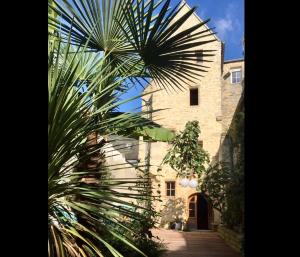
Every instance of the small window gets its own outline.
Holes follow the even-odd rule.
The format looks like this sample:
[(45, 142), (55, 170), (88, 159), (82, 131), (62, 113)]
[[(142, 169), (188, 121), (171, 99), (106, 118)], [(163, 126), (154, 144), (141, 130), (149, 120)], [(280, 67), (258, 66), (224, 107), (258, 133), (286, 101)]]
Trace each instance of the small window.
[(169, 196), (175, 196), (175, 182), (173, 181), (171, 182), (166, 182), (166, 195)]
[(231, 83), (234, 84), (241, 83), (241, 70), (239, 69), (235, 69), (237, 70), (232, 70), (231, 73)]
[(200, 104), (198, 102), (198, 88), (191, 88), (190, 91), (190, 105), (192, 106)]
[(197, 63), (203, 63), (203, 50), (199, 50), (195, 51), (195, 52)]

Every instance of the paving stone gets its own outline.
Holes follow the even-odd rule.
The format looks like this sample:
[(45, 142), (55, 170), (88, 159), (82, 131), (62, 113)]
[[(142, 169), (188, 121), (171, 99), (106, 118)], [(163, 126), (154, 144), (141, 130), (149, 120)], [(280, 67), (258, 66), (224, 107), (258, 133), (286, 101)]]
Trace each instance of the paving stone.
[(217, 232), (207, 231), (203, 231), (183, 232), (171, 230), (161, 229), (156, 229), (152, 231), (154, 236), (158, 236), (161, 240), (162, 239), (168, 249), (163, 257), (241, 257), (241, 255), (227, 245), (225, 243), (223, 239), (219, 236)]

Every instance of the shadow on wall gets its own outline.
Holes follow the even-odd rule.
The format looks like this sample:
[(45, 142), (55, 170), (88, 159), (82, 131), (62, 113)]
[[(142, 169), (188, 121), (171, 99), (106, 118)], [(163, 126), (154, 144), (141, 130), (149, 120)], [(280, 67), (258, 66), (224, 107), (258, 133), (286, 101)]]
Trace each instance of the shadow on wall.
[(161, 212), (161, 226), (165, 227), (167, 224), (169, 227), (171, 221), (172, 222), (173, 222), (177, 220), (183, 220), (184, 210), (185, 203), (183, 198), (177, 198), (175, 199), (168, 199)]

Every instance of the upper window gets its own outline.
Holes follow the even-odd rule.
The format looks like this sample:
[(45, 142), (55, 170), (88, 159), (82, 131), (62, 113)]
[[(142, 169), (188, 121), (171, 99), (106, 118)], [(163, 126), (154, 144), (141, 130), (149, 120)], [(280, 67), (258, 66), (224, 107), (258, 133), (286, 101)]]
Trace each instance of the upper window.
[(171, 182), (166, 182), (166, 195), (169, 196), (175, 196), (175, 182), (173, 181)]
[(241, 69), (233, 69), (235, 70), (231, 70), (231, 82), (232, 84), (241, 83)]
[(203, 50), (199, 50), (195, 51), (195, 52), (197, 63), (203, 63)]
[(199, 104), (198, 95), (199, 91), (198, 93), (198, 88), (190, 88), (190, 105), (192, 106), (197, 105)]

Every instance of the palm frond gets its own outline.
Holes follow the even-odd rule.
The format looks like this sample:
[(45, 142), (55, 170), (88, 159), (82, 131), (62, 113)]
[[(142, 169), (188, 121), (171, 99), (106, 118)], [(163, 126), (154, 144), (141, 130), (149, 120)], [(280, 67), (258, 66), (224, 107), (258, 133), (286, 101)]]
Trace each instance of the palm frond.
[[(209, 20), (197, 24), (186, 29), (181, 30), (194, 12), (195, 7), (183, 13), (184, 4), (178, 3), (174, 8), (170, 7), (171, 0), (123, 0), (62, 0), (60, 4), (54, 0), (56, 6), (50, 5), (49, 7), (57, 15), (49, 17), (50, 25), (54, 27), (66, 38), (71, 30), (71, 42), (75, 45), (83, 45), (87, 43), (88, 49), (110, 55), (110, 63), (114, 68), (127, 61), (127, 65), (119, 68), (120, 76), (128, 76), (128, 69), (136, 68), (136, 72), (132, 79), (139, 82), (139, 78), (153, 78), (159, 86), (165, 88), (182, 89), (187, 81), (196, 82), (207, 70), (208, 66), (196, 62), (198, 54), (194, 49), (217, 40), (210, 36), (215, 33), (205, 27)], [(213, 50), (203, 50), (202, 55), (203, 62), (210, 63), (206, 58), (212, 56)]]
[[(125, 79), (116, 77), (116, 71), (111, 69), (107, 70), (105, 57), (97, 56), (93, 57), (89, 56), (87, 62), (85, 49), (76, 49), (58, 44), (58, 48), (54, 52), (50, 50), (48, 73), (48, 185), (49, 257), (59, 256), (104, 256), (103, 249), (107, 249), (114, 256), (123, 256), (105, 239), (105, 235), (110, 234), (144, 256), (147, 256), (139, 251), (128, 238), (118, 232), (118, 228), (124, 229), (133, 236), (135, 232), (121, 222), (124, 217), (138, 220), (143, 218), (138, 212), (144, 208), (133, 203), (137, 199), (142, 199), (147, 196), (137, 193), (139, 180), (121, 179), (109, 179), (109, 174), (114, 171), (117, 167), (104, 167), (97, 169), (83, 169), (76, 173), (76, 166), (84, 158), (89, 158), (95, 152), (100, 151), (102, 144), (87, 146), (86, 141), (92, 133), (97, 132), (101, 134), (118, 133), (121, 129), (128, 129), (132, 126), (139, 126), (145, 121), (139, 118), (137, 114), (124, 113), (123, 115), (115, 116), (107, 115), (99, 117), (100, 113), (108, 113), (121, 103), (112, 101), (95, 108), (95, 103), (105, 97), (108, 92), (112, 92), (120, 86)], [(83, 180), (93, 176), (97, 173), (103, 178), (88, 184)], [(115, 77), (104, 87), (99, 86), (108, 77)], [(125, 192), (121, 190), (129, 187), (130, 184), (131, 192)], [(79, 91), (88, 82), (85, 92)], [(80, 155), (84, 149), (86, 153), (84, 157)], [(127, 200), (132, 198), (133, 202)]]
[[(164, 87), (168, 87), (172, 84), (181, 89), (184, 79), (191, 81), (192, 75), (198, 76), (207, 71), (207, 66), (201, 65), (196, 62), (198, 56), (194, 49), (195, 48), (214, 41), (217, 39), (202, 39), (209, 37), (213, 34), (209, 29), (200, 30), (209, 20), (197, 24), (180, 32), (179, 31), (188, 20), (190, 16), (194, 13), (195, 8), (190, 9), (185, 13), (181, 15), (180, 14), (185, 4), (178, 3), (174, 8), (170, 8), (170, 0), (164, 1), (154, 22), (152, 22), (152, 17), (156, 15), (153, 6), (155, 1), (150, 1), (151, 3), (148, 8), (145, 7), (146, 2), (142, 0), (135, 0), (137, 8), (133, 9), (131, 0), (129, 0), (124, 9), (126, 13), (125, 18), (128, 29), (122, 29), (126, 35), (127, 39), (132, 45), (136, 52), (138, 52), (144, 63), (146, 69), (153, 79), (158, 80), (158, 84)], [(202, 57), (211, 56), (212, 50), (203, 50)]]

